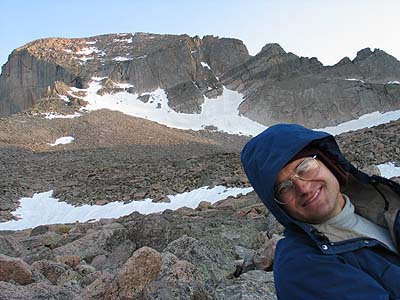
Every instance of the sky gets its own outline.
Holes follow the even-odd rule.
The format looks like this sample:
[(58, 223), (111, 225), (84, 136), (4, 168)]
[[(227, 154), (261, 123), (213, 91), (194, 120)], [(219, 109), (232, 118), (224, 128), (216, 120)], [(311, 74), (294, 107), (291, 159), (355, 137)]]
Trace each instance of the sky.
[(400, 1), (394, 0), (337, 0), (333, 1), (307, 0), (207, 0), (198, 1), (178, 0), (148, 0), (144, 1), (134, 0), (78, 0), (61, 1), (45, 0), (0, 0), (0, 65), (4, 64), (12, 50), (36, 39), (50, 37), (87, 37), (101, 34), (145, 32), (161, 34), (187, 34), (191, 36), (216, 35), (214, 36), (237, 38), (243, 41), (252, 55), (257, 54), (266, 43), (278, 43), (288, 52), (292, 52), (299, 56), (316, 57), (325, 65), (333, 65), (346, 55), (352, 60), (358, 51), (366, 47), (381, 49), (400, 59), (400, 43), (398, 38)]

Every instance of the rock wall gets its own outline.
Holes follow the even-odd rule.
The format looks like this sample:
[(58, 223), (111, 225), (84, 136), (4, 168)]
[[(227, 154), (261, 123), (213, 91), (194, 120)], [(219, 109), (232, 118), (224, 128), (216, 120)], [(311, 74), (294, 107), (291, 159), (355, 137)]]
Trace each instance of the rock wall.
[(0, 116), (5, 116), (19, 112), (32, 107), (49, 87), (53, 88), (56, 81), (62, 81), (71, 86), (79, 86), (79, 76), (75, 73), (47, 60), (41, 59), (33, 55), (25, 49), (21, 50), (16, 50), (11, 54), (8, 62), (3, 66), (2, 73), (0, 77)]

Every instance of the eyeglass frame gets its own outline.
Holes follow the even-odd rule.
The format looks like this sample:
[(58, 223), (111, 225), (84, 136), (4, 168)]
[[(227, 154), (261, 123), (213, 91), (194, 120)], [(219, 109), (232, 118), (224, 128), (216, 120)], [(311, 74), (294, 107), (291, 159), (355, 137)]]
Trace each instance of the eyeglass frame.
[(275, 190), (279, 190), (279, 187), (285, 184), (285, 185), (295, 187), (295, 185), (293, 182), (293, 178), (297, 178), (303, 181), (311, 181), (314, 179), (307, 179), (302, 177), (298, 175), (298, 168), (307, 160), (312, 160), (316, 162), (318, 171), (319, 171), (320, 165), (318, 162), (316, 153), (315, 155), (308, 157), (304, 158), (304, 159), (295, 169), (293, 174), (287, 179), (278, 184), (277, 187), (274, 187), (274, 199), (277, 203), (283, 205), (287, 205), (287, 202), (280, 201), (275, 195), (277, 194), (275, 191)]

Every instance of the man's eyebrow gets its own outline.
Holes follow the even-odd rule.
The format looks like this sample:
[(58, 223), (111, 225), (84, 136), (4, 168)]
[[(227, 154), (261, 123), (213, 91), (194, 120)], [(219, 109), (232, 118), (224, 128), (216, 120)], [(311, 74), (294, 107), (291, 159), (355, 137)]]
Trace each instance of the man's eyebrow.
[(295, 169), (307, 159), (310, 158), (317, 159), (317, 155), (315, 154), (312, 155), (303, 157), (302, 159), (303, 160), (299, 162), (294, 169)]
[[(303, 158), (298, 158), (303, 160), (301, 160), (301, 161), (288, 171), (289, 175), (287, 178), (281, 181), (277, 182), (274, 183), (274, 187), (276, 187), (282, 183), (286, 181), (291, 177), (292, 173), (296, 173), (294, 172), (301, 163), (304, 162), (305, 159), (312, 157), (315, 157), (313, 156), (307, 156)], [(285, 165), (281, 170), (290, 164), (294, 162), (292, 161)]]
[(308, 158), (308, 157), (300, 158), (303, 159), (290, 170), (292, 171), (296, 170), (298, 166), (304, 162), (304, 160)]

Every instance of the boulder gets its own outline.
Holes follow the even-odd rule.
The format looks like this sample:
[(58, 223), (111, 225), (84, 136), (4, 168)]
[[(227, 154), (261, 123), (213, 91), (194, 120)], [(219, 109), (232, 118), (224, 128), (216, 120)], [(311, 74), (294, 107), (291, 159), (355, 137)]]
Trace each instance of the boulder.
[(132, 255), (136, 248), (136, 244), (129, 240), (117, 240), (111, 244), (113, 248), (111, 252), (106, 254), (102, 254), (97, 256), (92, 260), (91, 265), (98, 270), (106, 270), (112, 272), (117, 269), (121, 267)]
[(21, 243), (14, 237), (10, 235), (3, 235), (5, 236), (0, 236), (0, 254), (1, 254), (14, 257), (18, 257), (22, 255), (25, 251), (25, 249)]
[(79, 300), (80, 298), (80, 291), (75, 289), (69, 289), (65, 287), (61, 287), (47, 284), (43, 283), (35, 283), (27, 285), (16, 285), (9, 283), (0, 281), (0, 286), (1, 294), (0, 296), (2, 300), (22, 300), (20, 299), (29, 300), (72, 300), (70, 299)]
[(146, 286), (157, 278), (161, 269), (162, 260), (159, 252), (149, 247), (142, 247), (134, 252), (133, 254), (117, 273), (113, 280), (110, 288), (106, 294), (106, 299), (114, 300), (115, 299), (127, 299), (138, 300), (143, 298), (143, 292)]
[(271, 239), (266, 239), (263, 246), (256, 252), (253, 259), (254, 259), (255, 268), (259, 270), (271, 271), (272, 269), (277, 242), (282, 238), (282, 236), (274, 235), (273, 235)]
[(51, 283), (56, 284), (58, 279), (62, 274), (68, 270), (68, 266), (64, 264), (55, 262), (48, 260), (39, 260), (41, 261), (37, 261), (32, 264), (32, 268), (38, 271), (46, 277)]
[(0, 281), (15, 282), (21, 285), (25, 285), (29, 284), (33, 282), (32, 273), (31, 267), (25, 262), (19, 258), (15, 258), (0, 254)]
[(273, 272), (267, 272), (258, 270), (254, 270), (241, 275), (240, 277), (232, 280), (224, 280), (216, 287), (213, 299), (219, 300), (223, 300), (227, 299), (232, 300), (275, 300), (277, 299), (274, 286)]
[(55, 261), (59, 263), (64, 264), (70, 267), (70, 268), (74, 268), (78, 266), (81, 260), (81, 259), (79, 255), (59, 255), (55, 257)]
[[(90, 300), (107, 299), (106, 294), (111, 285), (112, 281), (114, 277), (111, 273), (105, 272), (101, 272), (96, 274), (98, 278), (91, 278), (92, 282), (88, 285), (86, 287), (82, 292), (82, 299), (85, 300)], [(81, 279), (84, 281), (85, 279), (86, 278)]]
[(165, 250), (173, 254), (181, 260), (185, 260), (196, 266), (197, 269), (204, 282), (208, 288), (216, 281), (233, 276), (236, 268), (235, 261), (236, 257), (235, 256), (234, 250), (227, 245), (215, 244), (210, 241), (199, 240), (185, 235), (180, 238), (170, 243)]
[(149, 283), (144, 290), (143, 298), (148, 300), (153, 299), (210, 299), (209, 293), (204, 285), (203, 278), (197, 267), (188, 261), (184, 260), (179, 260), (174, 254), (167, 252), (162, 252), (162, 263), (161, 270), (157, 279)]

